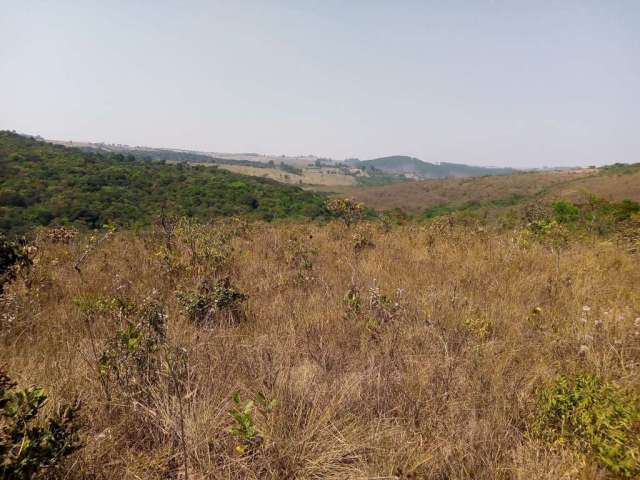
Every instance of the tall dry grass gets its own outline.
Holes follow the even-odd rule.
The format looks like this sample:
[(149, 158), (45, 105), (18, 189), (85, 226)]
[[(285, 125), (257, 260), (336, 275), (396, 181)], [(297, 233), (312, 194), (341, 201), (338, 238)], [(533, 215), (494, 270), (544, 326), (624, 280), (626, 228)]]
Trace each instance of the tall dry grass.
[[(440, 222), (425, 227), (409, 226), (386, 229), (381, 226), (241, 225), (178, 229), (171, 235), (159, 231), (117, 233), (90, 247), (78, 271), (73, 266), (92, 242), (83, 235), (67, 244), (40, 238), (34, 265), (9, 287), (2, 303), (0, 361), (21, 384), (43, 384), (52, 399), (48, 408), (79, 395), (83, 403), (83, 448), (57, 473), (67, 479), (156, 479), (160, 478), (221, 479), (479, 479), (606, 478), (605, 473), (581, 454), (537, 440), (529, 428), (536, 414), (538, 390), (559, 373), (589, 372), (638, 392), (640, 388), (640, 336), (633, 320), (640, 315), (640, 261), (615, 243), (592, 238), (571, 240), (558, 259), (554, 251), (519, 231), (501, 232)], [(166, 310), (167, 344), (184, 355), (186, 366), (178, 372), (179, 380), (167, 375), (140, 385), (134, 396), (105, 381), (98, 367), (99, 354), (127, 321), (137, 322), (135, 306), (157, 304)], [(201, 325), (189, 320), (176, 292), (195, 291), (217, 278), (225, 278), (248, 297), (237, 320)], [(263, 442), (241, 455), (235, 449), (239, 440), (230, 433), (233, 392), (248, 400), (259, 392), (278, 402), (272, 412), (254, 417)], [(100, 299), (109, 306), (87, 315), (77, 306), (82, 298)]]

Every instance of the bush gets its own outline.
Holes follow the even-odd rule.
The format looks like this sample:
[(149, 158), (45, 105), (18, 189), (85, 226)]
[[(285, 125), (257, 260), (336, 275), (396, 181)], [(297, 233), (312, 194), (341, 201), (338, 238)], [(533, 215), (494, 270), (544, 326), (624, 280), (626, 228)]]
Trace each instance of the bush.
[(557, 220), (561, 223), (570, 223), (575, 221), (579, 219), (580, 214), (580, 210), (576, 205), (569, 201), (558, 201), (552, 204)]
[(541, 396), (539, 416), (534, 430), (547, 440), (563, 445), (569, 445), (581, 452), (590, 455), (600, 464), (619, 476), (629, 478), (637, 478), (640, 473), (640, 406), (635, 398), (617, 386), (602, 381), (590, 375), (580, 375), (573, 377), (560, 376), (550, 387), (543, 391)]
[(0, 294), (3, 293), (4, 284), (14, 279), (17, 271), (19, 268), (27, 266), (31, 263), (26, 250), (24, 247), (15, 242), (9, 241), (0, 232)]
[(326, 208), (330, 213), (343, 220), (348, 227), (352, 224), (361, 220), (365, 213), (365, 208), (364, 204), (356, 202), (350, 199), (341, 199), (338, 198), (329, 200), (326, 204)]
[[(265, 437), (265, 433), (256, 424), (256, 418), (266, 423), (270, 415), (277, 403), (275, 399), (269, 400), (260, 391), (255, 395), (255, 399), (242, 404), (239, 392), (235, 392), (232, 398), (234, 405), (233, 409), (229, 412), (234, 421), (234, 425), (230, 429), (230, 433), (233, 434), (237, 441), (235, 451), (240, 454), (248, 454), (252, 453), (264, 443)], [(255, 415), (254, 410), (257, 410), (257, 416)]]
[(242, 303), (246, 301), (247, 296), (231, 286), (229, 279), (225, 278), (212, 284), (205, 283), (198, 292), (178, 292), (177, 296), (179, 301), (185, 309), (189, 320), (201, 326), (208, 326), (222, 324), (233, 324), (238, 322), (243, 316), (241, 308)]
[(33, 386), (23, 390), (16, 389), (16, 385), (0, 368), (0, 478), (20, 480), (39, 478), (48, 470), (57, 465), (67, 456), (81, 447), (78, 434), (79, 426), (75, 418), (79, 409), (79, 403), (61, 407), (55, 415), (44, 420), (38, 417), (47, 400), (42, 388)]
[(355, 230), (352, 235), (353, 248), (356, 253), (360, 252), (365, 249), (370, 247), (374, 247), (374, 244), (371, 238), (372, 236), (372, 230), (369, 224), (364, 226), (359, 226)]

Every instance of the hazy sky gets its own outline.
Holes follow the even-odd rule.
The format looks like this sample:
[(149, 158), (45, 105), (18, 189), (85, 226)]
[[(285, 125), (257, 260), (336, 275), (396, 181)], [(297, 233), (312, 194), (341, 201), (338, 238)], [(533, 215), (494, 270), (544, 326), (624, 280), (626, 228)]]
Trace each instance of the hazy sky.
[(525, 166), (595, 164), (640, 161), (640, 1), (396, 1), (173, 1), (0, 1), (0, 127), (57, 139), (97, 141), (230, 152), (251, 152), (369, 158), (392, 154), (408, 154), (430, 161), (451, 161), (471, 164)]

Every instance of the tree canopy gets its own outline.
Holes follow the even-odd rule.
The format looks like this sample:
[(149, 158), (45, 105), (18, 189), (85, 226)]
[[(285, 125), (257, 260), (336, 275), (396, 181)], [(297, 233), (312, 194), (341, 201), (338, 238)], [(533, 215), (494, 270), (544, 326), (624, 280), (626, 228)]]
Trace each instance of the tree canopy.
[(318, 217), (326, 214), (323, 196), (267, 179), (240, 175), (208, 166), (191, 166), (185, 163), (170, 164), (140, 159), (132, 155), (94, 153), (48, 143), (6, 131), (0, 131), (0, 231), (10, 235), (23, 234), (36, 225), (72, 224), (94, 228), (110, 223), (131, 227), (147, 224), (160, 213), (191, 216), (205, 221), (216, 216), (243, 215), (266, 220), (289, 217)]

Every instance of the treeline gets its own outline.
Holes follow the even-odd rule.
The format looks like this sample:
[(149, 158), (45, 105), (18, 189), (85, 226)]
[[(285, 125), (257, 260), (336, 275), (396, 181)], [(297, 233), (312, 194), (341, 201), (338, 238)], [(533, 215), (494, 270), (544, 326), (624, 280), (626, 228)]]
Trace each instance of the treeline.
[(147, 224), (161, 213), (189, 216), (204, 220), (217, 216), (242, 215), (267, 220), (289, 217), (320, 217), (327, 214), (323, 196), (263, 178), (243, 176), (212, 167), (144, 161), (133, 156), (114, 153), (94, 153), (47, 143), (6, 131), (0, 131), (0, 231), (10, 235), (24, 234), (36, 225), (69, 224), (94, 228), (110, 223), (131, 227)]

